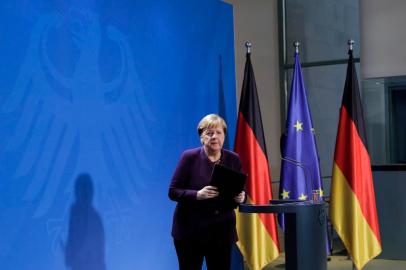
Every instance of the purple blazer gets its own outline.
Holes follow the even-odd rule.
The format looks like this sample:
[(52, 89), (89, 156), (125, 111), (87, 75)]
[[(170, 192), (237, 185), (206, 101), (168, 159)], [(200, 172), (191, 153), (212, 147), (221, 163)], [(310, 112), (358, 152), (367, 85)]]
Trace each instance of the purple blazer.
[[(201, 189), (209, 184), (214, 165), (208, 158), (202, 147), (187, 150), (183, 153), (178, 163), (169, 188), (169, 198), (177, 202), (173, 218), (172, 235), (175, 240), (204, 240), (216, 238), (217, 240), (232, 241), (234, 242), (238, 240), (236, 229), (236, 224), (234, 208), (236, 208), (238, 204), (234, 202), (224, 202), (217, 198), (202, 200), (196, 200), (197, 191)], [(238, 155), (231, 151), (223, 149), (220, 161), (220, 164), (227, 166), (235, 170), (241, 171), (241, 162)]]

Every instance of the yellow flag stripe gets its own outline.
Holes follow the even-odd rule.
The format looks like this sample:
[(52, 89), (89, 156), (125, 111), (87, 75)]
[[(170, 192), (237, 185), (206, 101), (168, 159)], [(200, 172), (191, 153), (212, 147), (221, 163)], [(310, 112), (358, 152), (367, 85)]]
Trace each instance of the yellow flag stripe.
[(334, 162), (333, 169), (333, 176), (331, 192), (330, 217), (333, 225), (348, 251), (356, 267), (360, 269), (370, 260), (378, 255), (381, 251), (381, 246), (377, 238), (364, 216), (359, 202), (357, 198), (344, 175), (338, 166)]
[[(258, 214), (239, 213), (236, 209), (237, 221), (237, 228), (239, 240), (237, 244), (243, 256), (246, 267), (251, 270), (260, 270), (279, 256), (278, 248), (266, 229)], [(247, 203), (251, 203), (251, 200), (248, 196)]]

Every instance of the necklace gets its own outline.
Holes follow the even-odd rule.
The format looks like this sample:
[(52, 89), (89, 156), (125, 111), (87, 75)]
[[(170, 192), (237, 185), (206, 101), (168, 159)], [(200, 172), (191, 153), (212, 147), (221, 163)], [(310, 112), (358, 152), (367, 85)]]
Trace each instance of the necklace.
[[(209, 155), (209, 154), (206, 148), (203, 148), (207, 157), (207, 158), (211, 164), (215, 165), (216, 164), (220, 163), (222, 157), (222, 153), (221, 151), (218, 153), (214, 155)], [(212, 160), (211, 157), (214, 158), (218, 158), (214, 160)]]
[(210, 159), (210, 161), (213, 165), (218, 164), (220, 163), (221, 159), (221, 158), (220, 158), (215, 161), (211, 161)]

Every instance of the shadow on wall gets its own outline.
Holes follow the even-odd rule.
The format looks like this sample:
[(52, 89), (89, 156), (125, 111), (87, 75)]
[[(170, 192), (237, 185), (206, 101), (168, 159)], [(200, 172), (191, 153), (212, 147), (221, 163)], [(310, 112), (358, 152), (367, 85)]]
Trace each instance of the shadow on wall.
[(89, 174), (84, 173), (77, 176), (75, 183), (75, 200), (72, 205), (70, 210), (69, 225), (67, 240), (65, 248), (65, 263), (68, 269), (77, 270), (106, 270), (105, 259), (105, 239), (103, 223), (99, 214), (93, 206), (92, 202), (94, 191), (92, 180)]

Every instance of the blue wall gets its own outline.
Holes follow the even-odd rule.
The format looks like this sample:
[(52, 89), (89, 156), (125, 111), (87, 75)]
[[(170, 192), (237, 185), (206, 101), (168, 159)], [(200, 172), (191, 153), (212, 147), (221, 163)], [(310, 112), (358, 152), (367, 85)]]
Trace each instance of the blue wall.
[(69, 264), (72, 269), (176, 269), (177, 265), (170, 232), (174, 203), (167, 198), (167, 188), (173, 171), (182, 150), (199, 145), (196, 129), (197, 122), (207, 113), (220, 112), (229, 123), (229, 144), (233, 141), (236, 112), (232, 10), (230, 5), (215, 0), (187, 1), (156, 1), (112, 0), (100, 1), (70, 0), (46, 1), (6, 0), (0, 3), (0, 178), (0, 269), (67, 269)]

